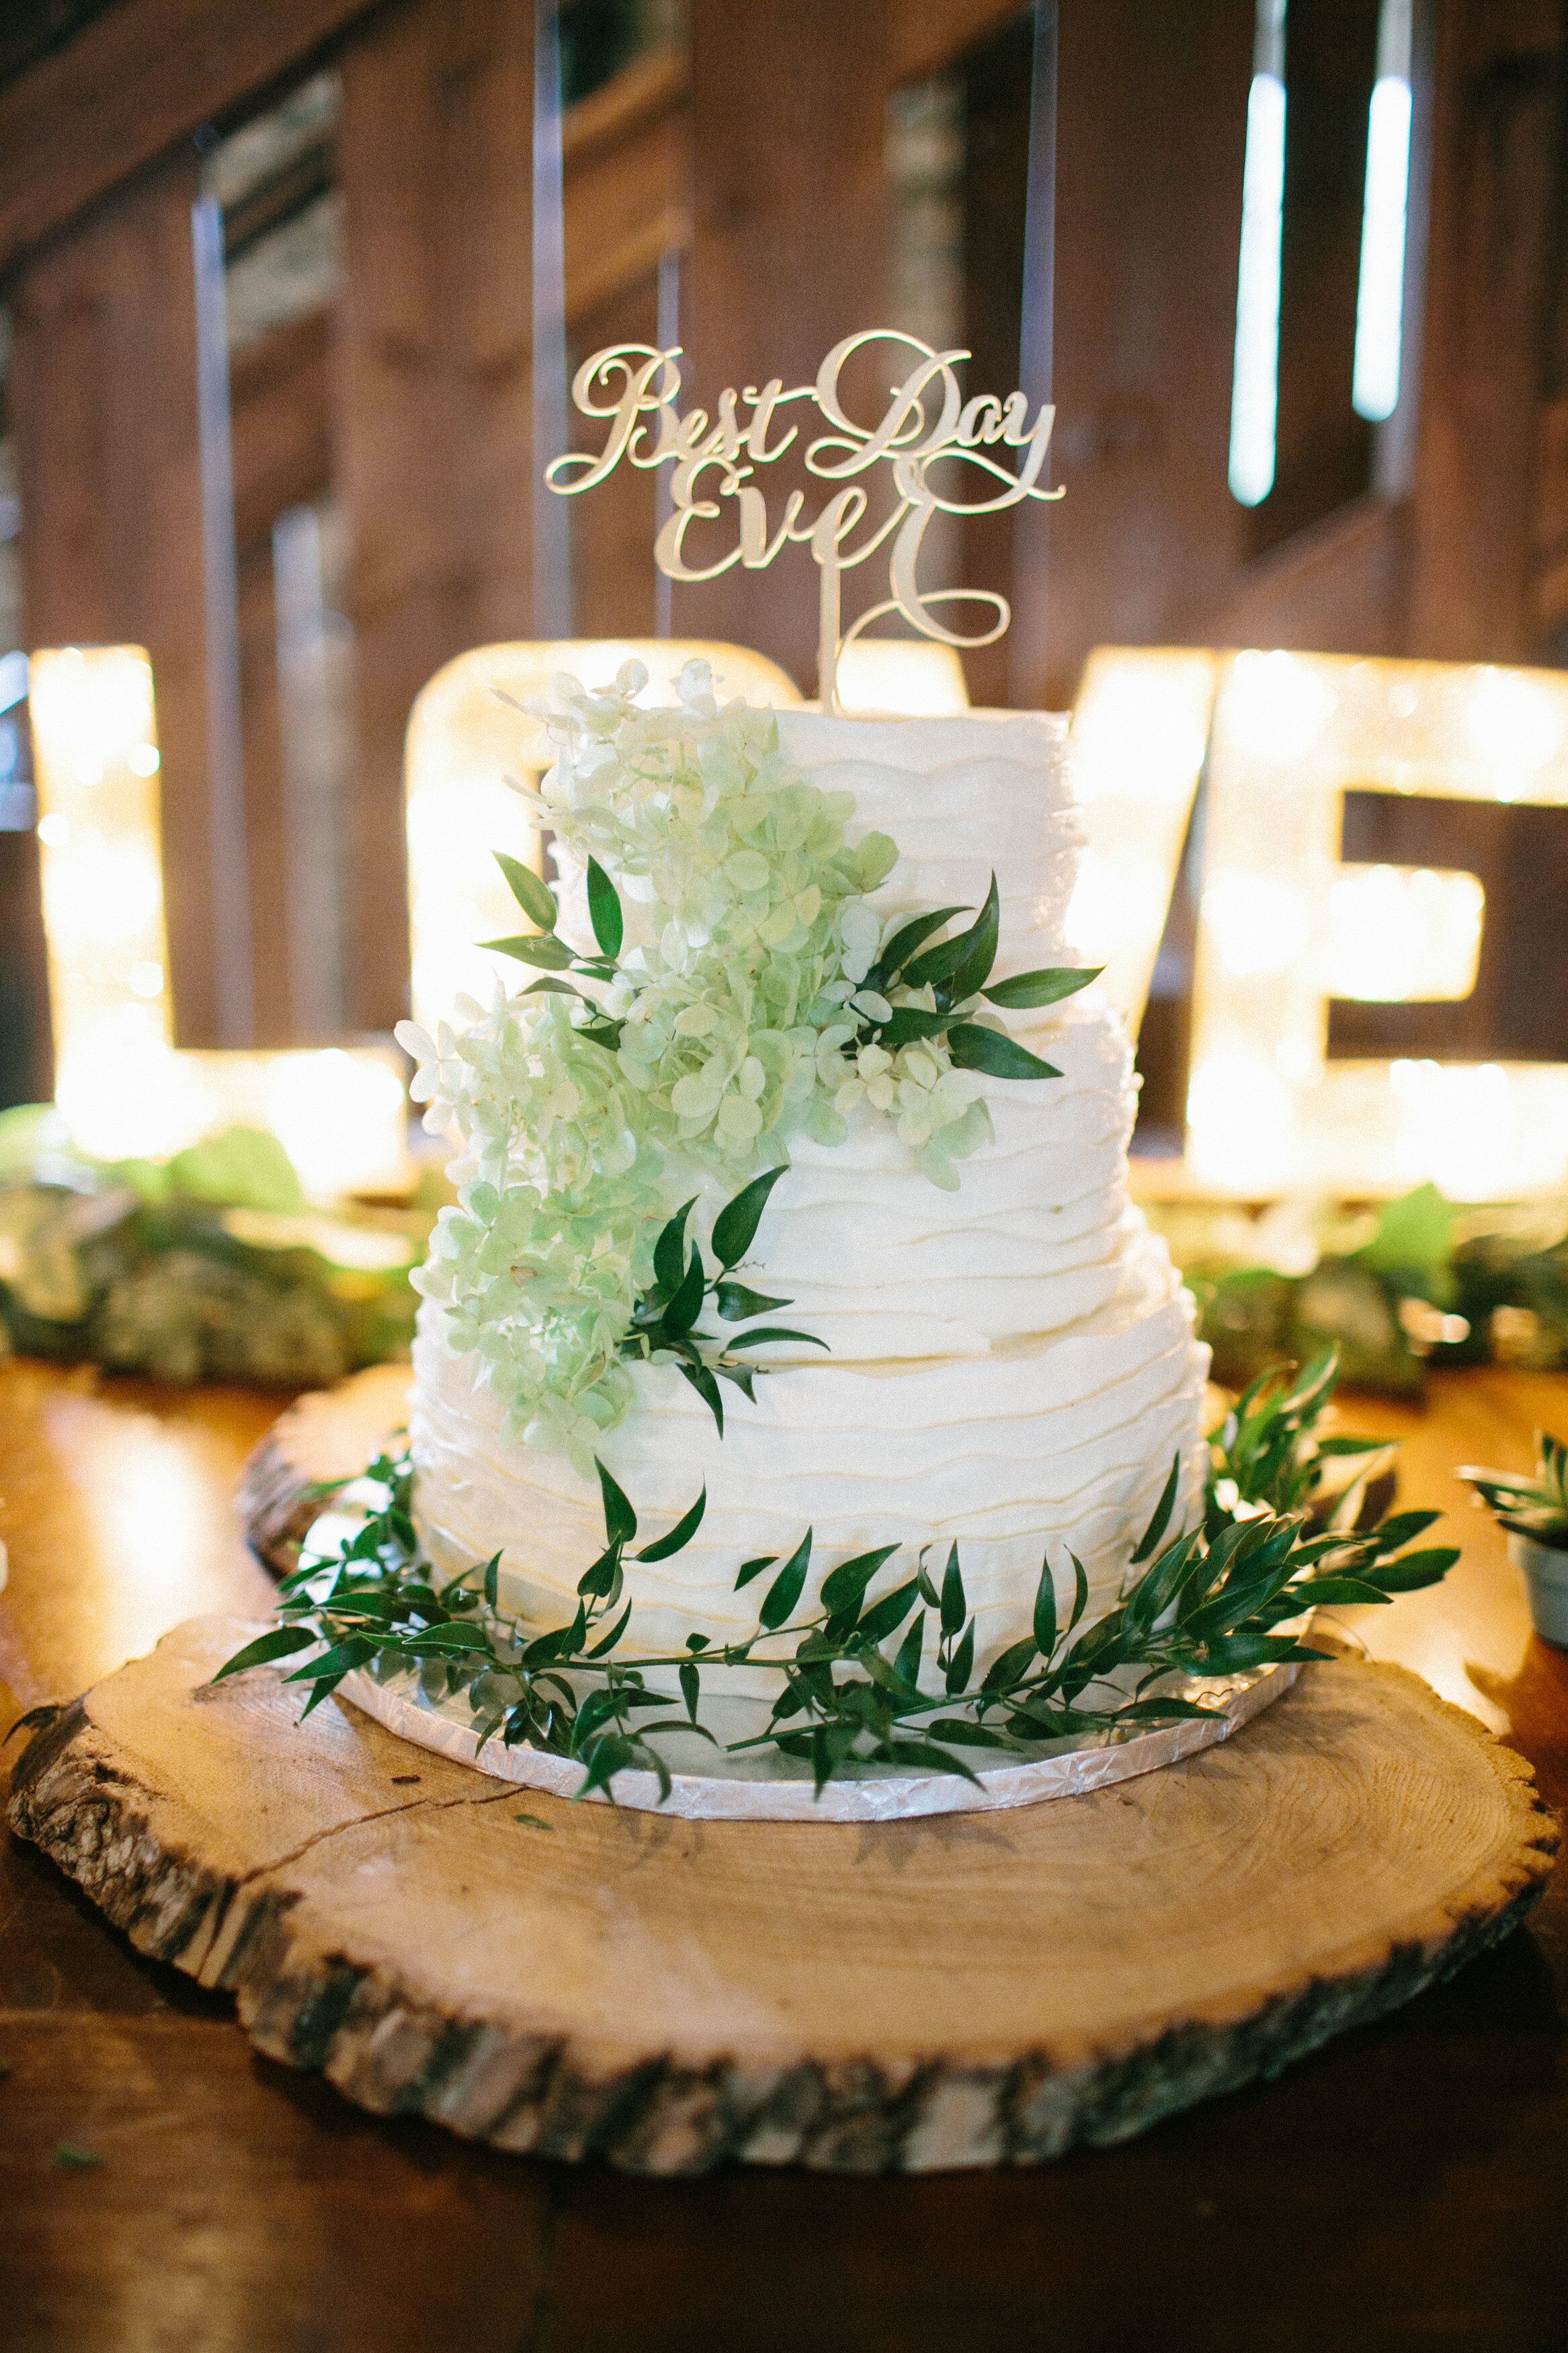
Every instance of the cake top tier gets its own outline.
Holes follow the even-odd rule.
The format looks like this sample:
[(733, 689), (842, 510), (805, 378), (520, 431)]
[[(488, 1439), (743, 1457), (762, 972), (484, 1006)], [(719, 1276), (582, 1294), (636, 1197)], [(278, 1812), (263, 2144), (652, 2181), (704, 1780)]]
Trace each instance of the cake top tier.
[(853, 796), (853, 832), (885, 831), (899, 844), (899, 861), (875, 898), (879, 908), (981, 904), (994, 871), (1001, 898), (1001, 949), (1005, 965), (1037, 963), (1063, 953), (1062, 927), (1076, 875), (1080, 841), (1067, 757), (1067, 719), (1060, 716), (984, 710), (937, 717), (843, 717), (788, 709), (777, 714), (781, 752), (804, 777), (824, 791)]

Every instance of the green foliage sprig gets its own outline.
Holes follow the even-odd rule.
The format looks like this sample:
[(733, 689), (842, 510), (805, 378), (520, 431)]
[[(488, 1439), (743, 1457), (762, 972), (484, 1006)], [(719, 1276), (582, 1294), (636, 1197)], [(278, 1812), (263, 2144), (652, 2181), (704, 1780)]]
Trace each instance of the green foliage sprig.
[(954, 1068), (1012, 1080), (1060, 1077), (1060, 1071), (994, 1026), (973, 1018), (984, 1003), (1007, 1010), (1040, 1008), (1061, 1001), (1087, 987), (1103, 968), (1037, 968), (990, 984), (999, 940), (999, 894), (994, 871), (984, 904), (971, 927), (945, 938), (935, 937), (963, 908), (948, 906), (910, 919), (892, 932), (849, 1002), (849, 1010), (861, 1015), (860, 1025), (842, 1050), (856, 1062), (868, 1045), (890, 1055), (919, 1042), (942, 1041)]
[(697, 1240), (688, 1241), (687, 1226), (696, 1198), (689, 1199), (666, 1222), (654, 1249), (654, 1283), (637, 1298), (627, 1334), (619, 1345), (623, 1358), (672, 1362), (712, 1411), (721, 1438), (725, 1425), (719, 1378), (730, 1382), (753, 1401), (755, 1378), (770, 1367), (751, 1362), (742, 1352), (777, 1343), (798, 1343), (826, 1349), (826, 1344), (815, 1335), (787, 1327), (765, 1324), (730, 1337), (703, 1332), (697, 1322), (710, 1297), (721, 1319), (737, 1324), (789, 1305), (790, 1300), (758, 1293), (736, 1278), (733, 1271), (750, 1250), (772, 1188), (785, 1172), (782, 1164), (752, 1180), (727, 1203), (714, 1221), (711, 1239), (719, 1272), (709, 1275)]
[[(1074, 1599), (1062, 1623), (1050, 1562), (1043, 1563), (1028, 1628), (975, 1679), (975, 1629), (954, 1543), (938, 1580), (924, 1557), (886, 1588), (878, 1583), (900, 1548), (889, 1543), (836, 1565), (822, 1580), (816, 1605), (797, 1616), (812, 1569), (811, 1529), (790, 1555), (746, 1561), (736, 1577), (737, 1591), (767, 1576), (753, 1635), (720, 1646), (693, 1632), (679, 1652), (623, 1654), (631, 1616), (624, 1567), (639, 1528), (633, 1504), (600, 1463), (605, 1546), (578, 1583), (578, 1609), (568, 1626), (532, 1633), (499, 1609), (499, 1558), (438, 1585), (415, 1535), (408, 1459), (380, 1458), (369, 1473), (385, 1499), (329, 1560), (308, 1559), (284, 1582), (279, 1625), (228, 1660), (214, 1681), (308, 1651), (288, 1680), (310, 1685), (307, 1714), (353, 1672), (416, 1672), (432, 1699), (466, 1695), (476, 1733), (581, 1761), (584, 1795), (634, 1767), (652, 1772), (668, 1796), (670, 1772), (652, 1736), (673, 1728), (716, 1739), (700, 1716), (704, 1679), (737, 1667), (775, 1667), (782, 1680), (767, 1728), (732, 1748), (768, 1746), (810, 1765), (816, 1788), (864, 1763), (976, 1778), (963, 1750), (1026, 1758), (1058, 1739), (1121, 1732), (1215, 1712), (1168, 1687), (1172, 1676), (1211, 1676), (1325, 1655), (1280, 1628), (1319, 1605), (1378, 1603), (1440, 1578), (1458, 1556), (1449, 1547), (1408, 1548), (1439, 1515), (1405, 1511), (1364, 1533), (1313, 1532), (1292, 1503), (1331, 1380), (1332, 1366), (1260, 1388), (1222, 1435), (1200, 1525), (1169, 1537), (1181, 1484), (1177, 1462), (1128, 1568), (1140, 1570), (1111, 1611), (1085, 1627), (1088, 1577), (1073, 1556)], [(695, 1536), (706, 1509), (705, 1489), (670, 1529), (630, 1556), (649, 1564), (673, 1556)], [(1243, 1468), (1258, 1493), (1228, 1508), (1221, 1499)], [(653, 1672), (675, 1678), (682, 1710), (647, 1683)]]
[(557, 936), (558, 902), (545, 881), (529, 867), (504, 853), (494, 852), (495, 859), (519, 904), (537, 927), (533, 933), (495, 939), (479, 944), (541, 970), (545, 976), (522, 991), (521, 995), (553, 994), (570, 997), (587, 1008), (588, 1019), (576, 1021), (576, 1034), (614, 1052), (620, 1044), (624, 1023), (605, 1015), (600, 1003), (559, 976), (568, 970), (604, 987), (616, 979), (625, 933), (624, 913), (614, 883), (595, 859), (589, 857), (586, 871), (587, 899), (598, 955), (584, 956)]
[(1543, 1431), (1536, 1433), (1537, 1462), (1535, 1477), (1469, 1467), (1461, 1468), (1458, 1474), (1476, 1489), (1478, 1496), (1503, 1527), (1550, 1549), (1568, 1552), (1568, 1445)]

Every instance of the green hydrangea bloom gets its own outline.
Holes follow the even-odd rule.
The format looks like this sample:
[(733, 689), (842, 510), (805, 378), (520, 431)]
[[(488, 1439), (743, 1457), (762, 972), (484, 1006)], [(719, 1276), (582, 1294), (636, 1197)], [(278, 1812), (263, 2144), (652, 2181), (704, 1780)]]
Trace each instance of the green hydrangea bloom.
[(414, 1090), (435, 1133), (454, 1125), (461, 1138), (458, 1205), (441, 1213), (419, 1287), (445, 1308), (451, 1344), (473, 1354), (508, 1408), (508, 1434), (569, 1453), (582, 1469), (632, 1400), (631, 1373), (619, 1355), (661, 1224), (706, 1176), (735, 1181), (786, 1157), (793, 1136), (837, 1144), (860, 1103), (888, 1116), (936, 1184), (956, 1186), (955, 1162), (991, 1133), (973, 1074), (954, 1071), (940, 1039), (898, 1051), (851, 1048), (869, 1005), (854, 1001), (891, 925), (867, 902), (897, 863), (896, 845), (879, 832), (849, 839), (854, 797), (811, 785), (783, 754), (773, 714), (716, 700), (706, 664), (691, 662), (681, 675), (676, 706), (640, 709), (641, 665), (627, 664), (613, 691), (592, 694), (562, 677), (551, 718), (560, 754), (533, 803), (555, 840), (566, 905), (591, 857), (614, 879), (629, 920), (615, 977), (596, 990), (605, 1016), (622, 1025), (616, 1050), (581, 1034), (582, 1000), (562, 994), (498, 994), (488, 1010), (467, 999), (434, 1039), (407, 1023), (398, 1035), (422, 1064)]

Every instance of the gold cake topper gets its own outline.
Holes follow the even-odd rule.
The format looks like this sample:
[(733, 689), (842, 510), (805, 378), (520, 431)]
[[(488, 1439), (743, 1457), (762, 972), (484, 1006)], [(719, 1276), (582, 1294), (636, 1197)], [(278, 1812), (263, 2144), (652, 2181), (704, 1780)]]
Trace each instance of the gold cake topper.
[[(937, 351), (912, 334), (878, 327), (846, 337), (826, 355), (814, 385), (785, 389), (781, 378), (721, 392), (716, 417), (699, 407), (679, 413), (681, 349), (626, 343), (606, 346), (583, 362), (572, 385), (574, 406), (608, 426), (600, 451), (558, 456), (546, 469), (545, 480), (561, 496), (578, 495), (605, 480), (624, 458), (642, 470), (670, 466), (670, 511), (657, 534), (654, 559), (667, 578), (685, 582), (710, 581), (735, 565), (764, 570), (788, 543), (808, 544), (819, 572), (819, 697), (824, 710), (837, 710), (837, 667), (844, 649), (877, 620), (896, 614), (922, 636), (962, 649), (990, 645), (1004, 634), (1012, 617), (1008, 599), (993, 590), (921, 587), (919, 577), (922, 542), (934, 514), (973, 516), (1063, 495), (1038, 486), (1055, 420), (1055, 406), (1041, 404), (1032, 419), (1026, 394), (963, 396), (954, 366), (972, 355), (963, 350)], [(801, 452), (808, 473), (836, 489), (814, 517), (805, 517), (805, 491), (791, 490), (776, 524), (754, 476), (796, 443), (801, 430), (782, 413), (802, 401), (811, 403), (826, 427)], [(900, 346), (907, 364), (878, 421), (864, 425), (847, 412), (839, 387), (851, 355), (877, 343)], [(889, 543), (889, 594), (843, 628), (841, 578)], [(721, 520), (732, 501), (734, 543), (710, 563), (689, 561), (685, 542), (693, 522)], [(978, 497), (966, 500), (932, 483), (932, 470), (973, 468), (987, 478)], [(860, 480), (880, 464), (890, 469), (895, 497), (889, 512), (867, 522), (872, 497)], [(988, 608), (991, 626), (964, 634), (938, 617), (957, 603)], [(1016, 453), (1009, 465), (993, 452)]]

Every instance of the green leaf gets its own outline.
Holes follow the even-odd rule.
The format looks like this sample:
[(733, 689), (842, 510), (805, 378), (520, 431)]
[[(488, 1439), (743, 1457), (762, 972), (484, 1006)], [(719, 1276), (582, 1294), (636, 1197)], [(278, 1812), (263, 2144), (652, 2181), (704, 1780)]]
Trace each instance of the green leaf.
[(717, 1283), (713, 1294), (718, 1314), (724, 1320), (732, 1322), (744, 1320), (770, 1311), (785, 1308), (792, 1303), (788, 1298), (772, 1297), (759, 1293), (738, 1282), (724, 1280)]
[(706, 1278), (699, 1249), (693, 1244), (690, 1257), (681, 1280), (663, 1311), (662, 1324), (666, 1331), (676, 1335), (683, 1335), (690, 1331), (701, 1311), (706, 1291)]
[(699, 1704), (700, 1694), (700, 1672), (695, 1662), (689, 1661), (680, 1665), (678, 1671), (678, 1678), (689, 1717), (692, 1725), (697, 1726)]
[(984, 987), (981, 994), (1000, 1008), (1010, 1010), (1033, 1009), (1058, 1002), (1079, 992), (1099, 977), (1104, 967), (1087, 968), (1039, 968), (1014, 976)]
[(1069, 1550), (1068, 1556), (1072, 1563), (1075, 1573), (1075, 1593), (1074, 1603), (1067, 1630), (1069, 1635), (1075, 1630), (1083, 1615), (1089, 1598), (1089, 1583), (1086, 1571), (1080, 1559)]
[(669, 1219), (661, 1230), (655, 1246), (654, 1263), (656, 1281), (667, 1295), (673, 1295), (679, 1286), (686, 1266), (685, 1227), (696, 1199), (690, 1198)]
[(543, 933), (553, 933), (558, 919), (558, 909), (554, 897), (540, 876), (525, 864), (501, 852), (493, 852), (494, 856), (515, 899), (531, 922)]
[(635, 1537), (637, 1527), (637, 1514), (625, 1493), (600, 1460), (595, 1458), (603, 1498), (606, 1539), (611, 1546), (627, 1544)]
[(961, 1567), (958, 1546), (955, 1540), (951, 1546), (942, 1586), (940, 1610), (942, 1635), (951, 1637), (962, 1628), (966, 1615), (967, 1604)]
[(706, 1506), (706, 1486), (705, 1482), (697, 1499), (665, 1536), (640, 1549), (636, 1556), (641, 1561), (652, 1563), (670, 1557), (684, 1548), (695, 1534), (702, 1520)]
[(915, 1008), (901, 1007), (895, 1008), (889, 1019), (879, 1027), (878, 1033), (879, 1040), (888, 1051), (895, 1051), (907, 1045), (942, 1035), (948, 1029), (951, 1015), (942, 1012), (927, 1012)]
[(801, 1596), (809, 1568), (813, 1538), (812, 1531), (808, 1529), (799, 1545), (771, 1584), (759, 1609), (760, 1623), (771, 1632), (787, 1621)]
[(683, 1362), (678, 1366), (680, 1373), (708, 1407), (713, 1417), (720, 1437), (723, 1436), (724, 1423), (722, 1398), (713, 1375), (707, 1366), (700, 1362), (695, 1364)]
[(960, 1022), (947, 1029), (948, 1049), (954, 1066), (1008, 1080), (1024, 1080), (1059, 1077), (1062, 1072), (1009, 1038), (974, 1023)]
[(772, 1191), (785, 1171), (786, 1164), (782, 1164), (752, 1180), (725, 1206), (717, 1218), (712, 1229), (712, 1249), (721, 1266), (727, 1271), (734, 1266), (749, 1250)]
[(949, 906), (912, 918), (891, 936), (862, 986), (891, 985), (897, 979), (910, 957), (946, 923), (958, 913), (970, 911), (963, 906)]
[[(915, 987), (943, 983), (973, 960), (977, 949), (983, 949), (988, 932), (990, 936), (990, 955), (985, 965), (987, 974), (995, 951), (996, 887), (993, 873), (987, 897), (973, 926), (937, 945), (906, 964), (903, 974), (904, 984)], [(973, 993), (973, 989), (951, 991), (954, 999)]]
[(878, 1645), (900, 1625), (920, 1599), (920, 1581), (917, 1577), (882, 1598), (865, 1612), (856, 1630), (856, 1641)]
[(1361, 1606), (1385, 1602), (1391, 1598), (1378, 1588), (1350, 1574), (1313, 1578), (1291, 1593), (1290, 1599), (1315, 1606)]
[[(582, 1576), (576, 1588), (578, 1595), (588, 1599), (605, 1598), (614, 1590), (620, 1573), (620, 1559), (623, 1539), (616, 1538)], [(548, 1635), (540, 1639), (548, 1641), (554, 1639)]]
[(925, 1612), (921, 1609), (912, 1620), (894, 1661), (894, 1672), (911, 1689), (917, 1688), (922, 1655), (925, 1620)]
[(982, 1687), (983, 1693), (994, 1693), (1010, 1688), (1026, 1674), (1037, 1652), (1037, 1643), (1033, 1638), (1026, 1637), (1005, 1650), (993, 1663), (985, 1675)]
[(949, 999), (955, 1004), (980, 992), (989, 978), (995, 958), (999, 932), (999, 900), (995, 877), (993, 873), (985, 902), (970, 935), (973, 944), (969, 956), (953, 973), (948, 987)]
[(784, 1327), (765, 1327), (748, 1331), (731, 1339), (726, 1345), (731, 1352), (776, 1342), (797, 1342), (814, 1345), (830, 1353), (827, 1344), (816, 1335)]
[(279, 1627), (251, 1641), (222, 1665), (210, 1680), (215, 1684), (230, 1676), (312, 1646), (319, 1638), (315, 1632), (300, 1627)]
[(892, 1761), (928, 1770), (958, 1776), (978, 1787), (978, 1778), (963, 1760), (928, 1741), (918, 1739), (892, 1739), (886, 1745)]
[(624, 937), (624, 917), (617, 892), (607, 873), (593, 857), (587, 860), (586, 875), (589, 913), (595, 938), (602, 952), (609, 959), (619, 955)]
[(1430, 1510), (1408, 1510), (1389, 1515), (1371, 1534), (1377, 1553), (1391, 1553), (1426, 1531), (1441, 1518), (1441, 1513)]
[(537, 934), (486, 941), (479, 944), (483, 948), (502, 954), (533, 966), (552, 971), (565, 969), (573, 964), (573, 953), (567, 946), (550, 934)]
[(965, 1630), (945, 1673), (945, 1687), (948, 1697), (966, 1692), (972, 1676), (975, 1641), (975, 1629), (973, 1620)]
[(1014, 1752), (1014, 1742), (989, 1726), (960, 1718), (939, 1718), (931, 1722), (928, 1728), (931, 1736), (962, 1745), (977, 1746)]
[(1058, 1638), (1058, 1620), (1054, 1579), (1047, 1557), (1043, 1562), (1033, 1610), (1033, 1641), (1042, 1658), (1048, 1663), (1055, 1650)]
[(837, 1617), (858, 1612), (871, 1577), (900, 1548), (896, 1542), (856, 1556), (838, 1565), (824, 1579), (820, 1597), (823, 1608), (831, 1616)]
[(1181, 1472), (1181, 1460), (1179, 1452), (1173, 1461), (1172, 1468), (1153, 1514), (1137, 1546), (1130, 1556), (1131, 1565), (1139, 1565), (1150, 1557), (1159, 1544), (1170, 1521), (1176, 1502)]
[[(626, 1630), (632, 1612), (632, 1604), (628, 1601), (625, 1609), (603, 1637), (593, 1644), (585, 1655), (591, 1659), (605, 1656), (616, 1648)], [(572, 1647), (569, 1643), (563, 1646), (567, 1650)]]
[(618, 1051), (625, 1025), (621, 1022), (595, 1020), (576, 1025), (574, 1035), (610, 1052)]
[(524, 996), (535, 994), (554, 994), (575, 997), (581, 1002), (587, 1003), (581, 992), (570, 984), (556, 977), (548, 976), (530, 985), (520, 993)]
[(1458, 1549), (1450, 1547), (1434, 1547), (1404, 1555), (1397, 1559), (1380, 1562), (1367, 1576), (1386, 1592), (1417, 1590), (1441, 1580), (1459, 1556)]
[(778, 1556), (765, 1556), (752, 1558), (743, 1563), (736, 1577), (734, 1589), (739, 1591), (750, 1583), (764, 1570), (774, 1565)]
[(584, 1757), (587, 1769), (584, 1781), (574, 1796), (577, 1799), (585, 1798), (596, 1789), (603, 1789), (607, 1796), (613, 1796), (610, 1784), (616, 1774), (633, 1766), (636, 1760), (636, 1751), (632, 1743), (620, 1734), (607, 1733), (595, 1740)]
[(289, 1682), (314, 1681), (321, 1679), (336, 1680), (366, 1662), (374, 1655), (378, 1644), (366, 1637), (355, 1635), (331, 1647), (320, 1656), (284, 1679)]

